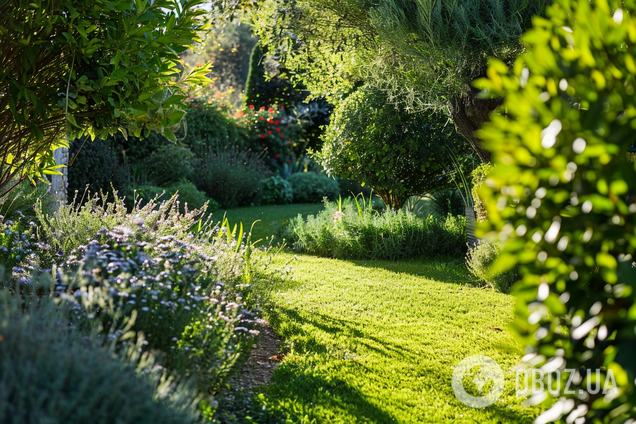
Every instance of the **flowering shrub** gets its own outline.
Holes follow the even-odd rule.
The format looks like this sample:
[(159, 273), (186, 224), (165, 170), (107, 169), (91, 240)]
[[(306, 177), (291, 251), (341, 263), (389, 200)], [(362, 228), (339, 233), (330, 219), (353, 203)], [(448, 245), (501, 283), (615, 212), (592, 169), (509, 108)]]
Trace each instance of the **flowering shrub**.
[(21, 220), (14, 221), (10, 220), (4, 221), (2, 216), (0, 216), (0, 266), (4, 267), (6, 274), (10, 272), (15, 279), (19, 280), (29, 274), (39, 251), (48, 251), (51, 247), (45, 243), (38, 241), (34, 233), (35, 224), (31, 222), (28, 226), (24, 225)]
[(164, 366), (195, 377), (201, 390), (216, 390), (239, 356), (246, 340), (251, 334), (249, 330), (241, 331), (252, 322), (241, 314), (241, 295), (235, 290), (230, 290), (222, 283), (215, 280), (214, 259), (205, 255), (198, 246), (180, 241), (171, 236), (154, 237), (148, 234), (142, 237), (133, 230), (119, 227), (112, 231), (105, 230), (99, 231), (98, 238), (72, 252), (64, 264), (65, 275), (73, 275), (73, 279), (61, 278), (56, 289), (62, 292), (72, 292), (84, 309), (79, 324), (95, 326), (97, 322), (102, 333), (130, 318), (129, 331), (143, 332), (146, 342), (145, 349), (162, 352)]
[(253, 105), (245, 111), (238, 111), (235, 116), (238, 122), (245, 132), (248, 142), (246, 146), (256, 152), (265, 152), (264, 159), (267, 165), (273, 170), (279, 170), (287, 163), (291, 163), (293, 158), (292, 149), (295, 143), (298, 143), (301, 136), (302, 127), (296, 120), (286, 114), (283, 108), (276, 110), (271, 107), (267, 109), (263, 107), (256, 109)]
[(403, 258), (423, 256), (449, 255), (458, 257), (463, 255), (465, 248), (465, 217), (450, 217), (443, 219), (431, 217), (424, 220), (409, 212), (402, 210), (379, 213), (373, 210), (370, 202), (362, 205), (356, 197), (335, 203), (325, 202), (325, 209), (315, 216), (311, 215), (304, 219), (300, 216), (291, 220), (282, 230), (282, 236), (293, 250), (317, 255), (347, 259), (384, 259), (395, 260)]
[(36, 213), (40, 225), (39, 230), (43, 239), (53, 247), (55, 252), (69, 252), (93, 240), (101, 229), (105, 228), (110, 230), (118, 226), (152, 229), (155, 235), (171, 235), (179, 239), (185, 239), (191, 236), (189, 231), (205, 218), (207, 209), (205, 205), (200, 209), (194, 209), (180, 214), (180, 197), (176, 194), (170, 199), (152, 199), (147, 202), (140, 198), (136, 199), (130, 214), (123, 199), (115, 192), (111, 201), (106, 194), (95, 194), (83, 203), (77, 198), (75, 202), (65, 205), (61, 205), (56, 212), (48, 214), (41, 204), (36, 205)]

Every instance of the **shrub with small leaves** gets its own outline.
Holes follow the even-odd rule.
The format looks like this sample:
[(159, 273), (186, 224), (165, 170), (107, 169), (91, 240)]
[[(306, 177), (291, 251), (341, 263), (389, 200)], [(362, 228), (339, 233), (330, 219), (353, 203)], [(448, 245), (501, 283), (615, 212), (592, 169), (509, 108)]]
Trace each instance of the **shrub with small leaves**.
[(285, 204), (292, 203), (293, 199), (293, 190), (291, 185), (288, 181), (277, 175), (274, 175), (264, 180), (261, 192), (261, 201), (265, 204)]
[(255, 200), (262, 186), (262, 180), (268, 177), (271, 173), (262, 159), (262, 153), (258, 154), (248, 151), (242, 151), (236, 147), (231, 147), (218, 151), (210, 151), (196, 162), (193, 180), (198, 188), (220, 203), (222, 207), (229, 208), (249, 204)]
[(519, 280), (518, 270), (514, 269), (503, 272), (493, 272), (492, 267), (503, 247), (500, 243), (491, 243), (483, 241), (467, 251), (466, 263), (467, 267), (475, 277), (486, 283), (491, 287), (503, 292), (508, 292), (513, 283)]
[(472, 179), (472, 185), (471, 194), (473, 199), (476, 218), (477, 222), (484, 222), (488, 218), (486, 206), (479, 196), (479, 192), (483, 184), (486, 180), (488, 174), (492, 168), (491, 163), (484, 163), (475, 168), (471, 173)]
[(193, 169), (191, 162), (194, 158), (194, 154), (186, 147), (170, 143), (167, 143), (159, 147), (154, 153), (143, 162), (143, 166), (150, 180), (159, 186), (163, 186), (186, 179), (191, 176)]
[(494, 269), (505, 270), (519, 264), (523, 280), (512, 289), (518, 305), (514, 331), (532, 365), (551, 370), (567, 368), (578, 370), (571, 381), (566, 381), (569, 373), (562, 373), (557, 400), (543, 392), (552, 407), (534, 422), (628, 423), (636, 419), (636, 332), (636, 267), (636, 205), (631, 194), (636, 186), (636, 170), (629, 153), (636, 137), (636, 2), (632, 0), (556, 0), (547, 10), (547, 19), (534, 19), (534, 28), (523, 37), (529, 53), (519, 58), (511, 69), (498, 61), (493, 61), (487, 79), (481, 80), (478, 85), (492, 94), (505, 96), (504, 114), (494, 116), (479, 134), (493, 151), (493, 167), (479, 193), (488, 208), (488, 220), (483, 229), (486, 237), (503, 241), (505, 246)]
[(322, 202), (324, 198), (332, 201), (337, 199), (340, 193), (340, 189), (338, 183), (333, 179), (329, 177), (325, 174), (312, 172), (300, 172), (291, 175), (287, 181), (291, 184), (293, 191), (294, 203), (317, 203)]

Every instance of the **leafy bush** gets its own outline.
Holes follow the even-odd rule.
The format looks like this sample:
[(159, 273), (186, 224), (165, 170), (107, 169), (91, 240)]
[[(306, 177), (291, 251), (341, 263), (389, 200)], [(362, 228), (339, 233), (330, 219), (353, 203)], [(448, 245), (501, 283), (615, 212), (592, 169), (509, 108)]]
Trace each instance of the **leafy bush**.
[(198, 188), (220, 203), (223, 207), (228, 208), (248, 204), (255, 199), (262, 185), (262, 180), (268, 177), (270, 173), (262, 159), (262, 155), (242, 151), (234, 147), (215, 152), (210, 151), (196, 162), (193, 180)]
[(146, 172), (151, 181), (161, 186), (180, 181), (189, 177), (193, 173), (193, 168), (191, 163), (194, 158), (194, 154), (186, 147), (181, 146), (170, 143), (161, 146), (146, 159), (143, 163)]
[(320, 203), (325, 197), (330, 200), (334, 200), (339, 196), (340, 192), (338, 184), (334, 179), (330, 178), (326, 175), (313, 172), (300, 172), (291, 175), (287, 181), (291, 184), (293, 191), (294, 203)]
[(492, 267), (504, 246), (500, 243), (495, 243), (481, 242), (469, 250), (466, 259), (466, 263), (468, 268), (474, 276), (478, 278), (492, 287), (502, 292), (508, 292), (513, 283), (519, 280), (518, 268), (504, 272), (493, 272)]
[(114, 145), (110, 139), (103, 140), (99, 139), (92, 141), (85, 138), (80, 138), (72, 142), (69, 149), (69, 156), (70, 160), (68, 170), (68, 184), (69, 201), (72, 201), (76, 193), (83, 194), (87, 188), (92, 192), (122, 190), (125, 186), (129, 178), (129, 170), (121, 162)]
[(292, 203), (293, 199), (293, 190), (291, 185), (288, 181), (277, 175), (274, 175), (264, 180), (261, 194), (262, 203), (269, 204), (285, 204)]
[(27, 313), (6, 303), (7, 295), (6, 291), (2, 293), (5, 304), (0, 306), (0, 331), (2, 338), (0, 345), (0, 406), (0, 422), (7, 423), (116, 423), (201, 423), (197, 408), (199, 397), (184, 384), (177, 384), (172, 380), (163, 379), (157, 368), (153, 370), (146, 357), (145, 362), (118, 359), (108, 350), (90, 337), (63, 324), (67, 320), (48, 301), (41, 299), (39, 308), (32, 308)]
[(426, 194), (453, 186), (452, 174), (455, 167), (454, 158), (462, 158), (467, 147), (465, 141), (448, 122), (448, 118), (438, 113), (422, 114), (409, 113), (388, 101), (385, 90), (368, 84), (347, 97), (335, 110), (329, 126), (324, 134), (322, 151), (315, 154), (316, 158), (331, 175), (354, 180), (373, 187), (389, 208), (399, 209), (410, 196)]
[(197, 155), (205, 154), (210, 148), (217, 149), (223, 149), (228, 147), (237, 145), (243, 148), (245, 143), (245, 137), (243, 130), (235, 119), (231, 117), (228, 109), (220, 105), (218, 101), (208, 102), (194, 97), (190, 102), (190, 107), (185, 117), (184, 124), (182, 131), (182, 142), (186, 145)]
[[(513, 288), (518, 307), (514, 330), (534, 366), (575, 369), (582, 378), (565, 381), (571, 373), (563, 373), (557, 400), (547, 395), (547, 403), (555, 403), (535, 423), (562, 422), (626, 423), (636, 418), (636, 362), (633, 357), (636, 350), (636, 300), (634, 259), (636, 255), (636, 207), (630, 194), (636, 186), (636, 169), (628, 153), (636, 137), (636, 104), (634, 75), (636, 70), (636, 4), (633, 0), (583, 1), (557, 0), (548, 9), (548, 20), (535, 20), (535, 27), (523, 38), (530, 52), (519, 59), (511, 70), (494, 60), (488, 74), (491, 79), (479, 81), (480, 86), (496, 96), (505, 95), (504, 114), (495, 116), (479, 135), (493, 148), (494, 165), (479, 193), (488, 208), (487, 237), (506, 242), (495, 269), (505, 270), (519, 264), (523, 280)], [(609, 381), (616, 390), (594, 392), (595, 388), (607, 387)]]
[(325, 209), (315, 216), (311, 215), (304, 219), (300, 216), (291, 220), (282, 230), (282, 236), (293, 250), (323, 256), (350, 259), (385, 259), (394, 260), (411, 257), (426, 256), (431, 257), (439, 255), (463, 256), (465, 249), (465, 219), (461, 217), (449, 217), (442, 219), (432, 217), (421, 219), (412, 213), (401, 210), (396, 211), (388, 210), (381, 214), (373, 210), (369, 202), (360, 202), (357, 198), (344, 200), (337, 203), (325, 202)]
[(450, 214), (454, 216), (463, 215), (465, 214), (465, 200), (462, 194), (459, 190), (452, 190), (440, 190), (430, 195), (429, 205), (432, 213), (439, 217), (444, 217)]
[(144, 204), (152, 200), (157, 199), (164, 201), (168, 200), (178, 194), (179, 210), (182, 214), (188, 210), (200, 209), (208, 202), (207, 211), (212, 212), (220, 208), (217, 202), (207, 197), (206, 193), (198, 190), (194, 184), (188, 181), (183, 181), (164, 188), (155, 186), (141, 186), (136, 189), (134, 193), (142, 200)]

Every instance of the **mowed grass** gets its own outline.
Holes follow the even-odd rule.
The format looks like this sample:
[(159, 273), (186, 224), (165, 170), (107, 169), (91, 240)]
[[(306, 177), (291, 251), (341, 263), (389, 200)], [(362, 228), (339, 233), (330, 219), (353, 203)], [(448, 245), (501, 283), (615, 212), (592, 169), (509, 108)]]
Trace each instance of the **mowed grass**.
[(272, 237), (285, 222), (299, 214), (306, 216), (312, 214), (316, 214), (324, 208), (322, 203), (308, 204), (274, 205), (252, 207), (245, 207), (215, 212), (213, 216), (217, 219), (222, 219), (224, 215), (228, 220), (231, 226), (243, 224), (244, 230), (247, 234), (252, 227), (252, 242), (258, 242), (257, 245), (266, 245)]
[[(347, 261), (299, 255), (292, 264), (291, 280), (259, 285), (253, 288), (260, 297), (268, 319), (283, 341), (284, 359), (274, 373), (271, 383), (259, 389), (250, 414), (255, 422), (354, 423), (531, 423), (540, 411), (535, 408), (524, 408), (515, 394), (515, 368), (522, 354), (506, 327), (514, 317), (512, 296), (473, 286), (474, 279), (465, 268), (461, 259), (413, 260), (395, 262), (375, 261)], [(472, 355), (486, 355), (500, 363), (506, 378), (506, 387), (499, 401), (483, 410), (466, 407), (454, 395), (451, 384), (453, 369), (461, 360)], [(467, 376), (463, 382), (471, 394), (478, 396), (472, 376)], [(290, 253), (281, 253), (274, 262), (283, 265), (295, 257)], [(242, 217), (249, 222), (250, 216), (266, 216), (254, 208)]]
[[(438, 261), (356, 262), (302, 256), (292, 264), (294, 281), (258, 287), (266, 302), (269, 320), (283, 339), (287, 356), (275, 372), (271, 384), (263, 389), (263, 399), (268, 408), (283, 412), (298, 423), (531, 423), (538, 414), (537, 410), (524, 408), (516, 397), (514, 375), (521, 354), (506, 328), (513, 316), (513, 300), (509, 295), (461, 284), (469, 278), (461, 263), (444, 264)], [(453, 367), (470, 355), (486, 355), (500, 363), (506, 377), (506, 388), (499, 402), (484, 409), (468, 408), (456, 399), (451, 386)], [(471, 386), (472, 376), (464, 379), (466, 388)]]

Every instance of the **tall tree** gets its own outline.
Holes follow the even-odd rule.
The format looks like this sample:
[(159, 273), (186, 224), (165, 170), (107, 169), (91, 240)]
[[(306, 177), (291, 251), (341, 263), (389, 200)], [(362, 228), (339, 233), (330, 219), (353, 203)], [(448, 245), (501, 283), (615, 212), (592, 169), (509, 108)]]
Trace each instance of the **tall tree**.
[(199, 7), (205, 0), (5, 0), (0, 7), (0, 196), (28, 177), (34, 178), (45, 173), (57, 173), (52, 151), (67, 144), (66, 140), (85, 135), (102, 138), (120, 131), (125, 135), (146, 136), (155, 129), (173, 140), (174, 136), (168, 128), (179, 122), (185, 113), (183, 89), (187, 84), (206, 82), (207, 65), (185, 75), (178, 56), (200, 38), (199, 34), (206, 29), (205, 10)]
[(407, 99), (409, 108), (445, 110), (451, 115), (459, 132), (464, 136), (484, 162), (490, 161), (490, 155), (474, 132), (488, 120), (489, 114), (502, 102), (497, 99), (479, 99), (471, 81), (486, 75), (489, 57), (494, 57), (510, 65), (523, 49), (520, 37), (531, 24), (531, 16), (543, 14), (549, 0), (265, 0), (253, 21), (257, 32), (266, 43), (276, 46), (285, 63), (314, 93), (339, 97), (363, 81), (382, 80), (392, 88), (386, 92), (389, 98)]

